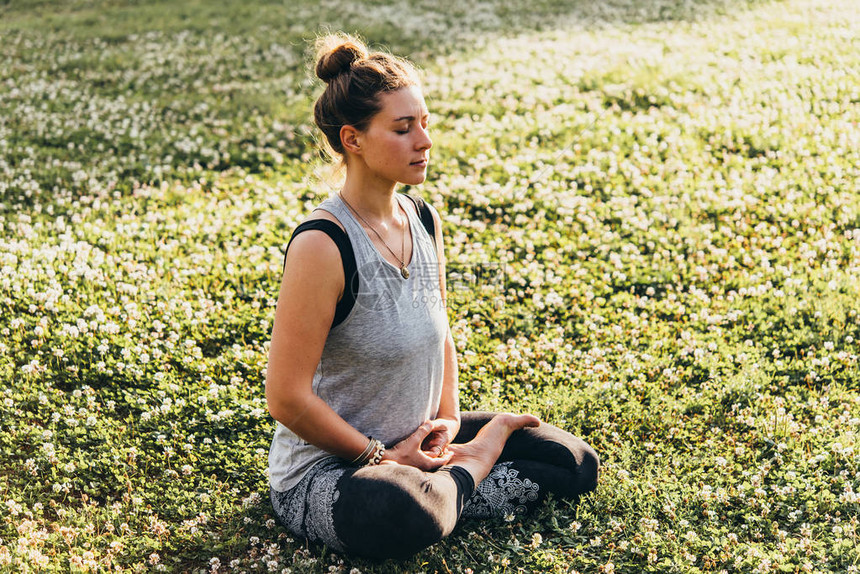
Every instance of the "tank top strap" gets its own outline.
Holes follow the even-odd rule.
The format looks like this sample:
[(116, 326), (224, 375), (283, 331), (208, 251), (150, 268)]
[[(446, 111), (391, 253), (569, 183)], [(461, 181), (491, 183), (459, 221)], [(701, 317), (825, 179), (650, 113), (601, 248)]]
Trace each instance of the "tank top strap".
[(364, 263), (372, 261), (376, 258), (376, 251), (360, 224), (338, 194), (334, 194), (319, 205), (317, 209), (323, 209), (331, 213), (338, 219), (343, 226), (352, 244), (357, 264), (360, 269)]

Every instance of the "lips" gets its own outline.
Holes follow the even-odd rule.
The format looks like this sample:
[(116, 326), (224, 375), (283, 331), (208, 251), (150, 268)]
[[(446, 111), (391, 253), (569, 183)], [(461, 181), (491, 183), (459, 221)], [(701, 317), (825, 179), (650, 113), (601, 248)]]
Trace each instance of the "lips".
[(414, 162), (413, 161), (410, 165), (421, 167), (426, 167), (428, 163), (428, 159), (424, 159)]

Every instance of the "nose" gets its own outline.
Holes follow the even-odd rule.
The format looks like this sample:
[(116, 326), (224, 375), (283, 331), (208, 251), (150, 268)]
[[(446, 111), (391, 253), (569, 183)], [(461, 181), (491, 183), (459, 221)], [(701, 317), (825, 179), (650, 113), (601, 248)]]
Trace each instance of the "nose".
[(416, 144), (417, 149), (422, 150), (429, 150), (432, 146), (432, 141), (429, 135), (429, 129), (419, 126), (419, 136), (418, 140)]

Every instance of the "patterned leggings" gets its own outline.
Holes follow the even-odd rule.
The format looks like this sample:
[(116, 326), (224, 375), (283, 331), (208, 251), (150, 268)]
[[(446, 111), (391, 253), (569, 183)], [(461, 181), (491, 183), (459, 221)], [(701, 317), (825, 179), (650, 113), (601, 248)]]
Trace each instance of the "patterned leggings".
[[(433, 472), (425, 472), (413, 467), (389, 465), (366, 467), (354, 467), (335, 457), (325, 459), (313, 467), (296, 486), (285, 492), (271, 490), (272, 504), (279, 521), (294, 534), (324, 543), (336, 551), (373, 558), (405, 558), (435, 543), (452, 532), (460, 517), (483, 518), (523, 514), (533, 509), (551, 492), (556, 496), (571, 498), (596, 488), (599, 464), (598, 455), (582, 440), (546, 422), (537, 427), (521, 429), (513, 433), (489, 475), (475, 488), (471, 475), (461, 467), (450, 465)], [(461, 428), (454, 443), (469, 442), (495, 413), (470, 412), (461, 414)]]

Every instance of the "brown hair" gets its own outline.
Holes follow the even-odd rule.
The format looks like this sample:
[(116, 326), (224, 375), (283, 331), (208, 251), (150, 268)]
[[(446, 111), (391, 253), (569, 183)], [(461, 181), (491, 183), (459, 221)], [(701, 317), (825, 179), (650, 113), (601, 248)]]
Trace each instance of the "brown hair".
[(331, 150), (346, 159), (340, 136), (340, 130), (345, 125), (350, 125), (359, 130), (365, 130), (370, 121), (381, 109), (379, 94), (414, 85), (420, 85), (418, 75), (412, 64), (405, 60), (384, 52), (370, 52), (360, 40), (347, 34), (340, 33), (320, 37), (316, 43), (317, 53), (315, 71), (317, 76), (328, 85), (317, 100), (314, 107), (315, 122), (325, 136)]

